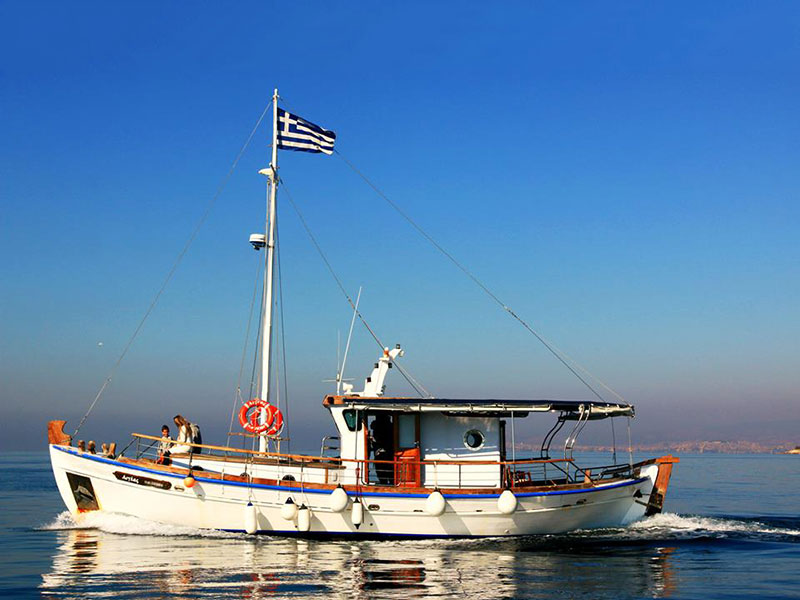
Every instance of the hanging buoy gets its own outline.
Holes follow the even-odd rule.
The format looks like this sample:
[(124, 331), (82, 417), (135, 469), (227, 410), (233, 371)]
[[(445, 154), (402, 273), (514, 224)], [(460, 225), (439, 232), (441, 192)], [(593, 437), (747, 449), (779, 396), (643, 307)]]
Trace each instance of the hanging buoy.
[(257, 523), (257, 514), (256, 507), (249, 501), (245, 508), (244, 521), (245, 525), (244, 526), (246, 533), (250, 534), (254, 534), (258, 530)]
[(297, 511), (297, 525), (298, 531), (304, 532), (308, 532), (310, 530), (311, 518), (311, 512), (309, 508), (303, 503)]
[(288, 521), (293, 521), (297, 515), (297, 505), (293, 502), (292, 498), (288, 498), (284, 504), (281, 508), (281, 517)]
[(188, 475), (184, 478), (183, 482), (185, 487), (187, 488), (191, 488), (195, 485), (196, 481), (194, 477), (192, 475)]
[[(257, 434), (264, 433), (268, 435), (277, 435), (282, 429), (284, 423), (282, 413), (276, 406), (272, 405), (268, 402), (257, 398), (254, 398), (243, 404), (239, 413), (239, 420), (240, 424), (246, 431)], [(265, 411), (265, 421), (261, 423), (261, 410)], [(256, 410), (251, 413), (250, 411), (255, 408)]]
[(517, 507), (517, 498), (511, 490), (505, 489), (498, 498), (497, 506), (501, 513), (508, 515), (514, 513)]
[(349, 498), (344, 489), (340, 486), (339, 486), (333, 490), (329, 497), (329, 505), (332, 511), (339, 513), (345, 510), (349, 502)]
[(356, 499), (353, 504), (351, 511), (351, 520), (354, 526), (358, 529), (363, 522), (363, 506), (359, 499)]
[(446, 501), (443, 495), (437, 490), (435, 490), (426, 498), (425, 509), (427, 513), (433, 516), (440, 516), (446, 511)]

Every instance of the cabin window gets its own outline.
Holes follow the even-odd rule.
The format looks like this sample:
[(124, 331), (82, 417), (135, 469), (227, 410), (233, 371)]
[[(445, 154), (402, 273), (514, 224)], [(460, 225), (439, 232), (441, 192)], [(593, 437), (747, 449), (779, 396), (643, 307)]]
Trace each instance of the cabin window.
[(397, 447), (400, 449), (407, 449), (417, 447), (417, 428), (416, 424), (417, 414), (400, 414), (398, 424), (398, 434)]
[(480, 430), (472, 429), (465, 433), (463, 439), (465, 447), (474, 451), (480, 450), (485, 445), (485, 435)]
[(359, 415), (358, 411), (352, 409), (348, 409), (343, 411), (343, 415), (344, 419), (349, 431), (353, 432), (356, 431), (356, 425), (358, 430), (361, 430), (363, 421), (363, 415)]

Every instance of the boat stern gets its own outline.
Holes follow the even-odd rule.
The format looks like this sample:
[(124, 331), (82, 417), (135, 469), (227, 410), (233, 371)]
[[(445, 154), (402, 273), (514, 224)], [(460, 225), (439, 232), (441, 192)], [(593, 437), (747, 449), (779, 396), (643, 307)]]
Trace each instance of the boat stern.
[(651, 516), (662, 512), (667, 490), (672, 473), (673, 465), (679, 463), (680, 459), (671, 455), (666, 455), (653, 460), (651, 464), (646, 467), (642, 468), (642, 473), (647, 475), (652, 480), (652, 490), (646, 502), (645, 516)]

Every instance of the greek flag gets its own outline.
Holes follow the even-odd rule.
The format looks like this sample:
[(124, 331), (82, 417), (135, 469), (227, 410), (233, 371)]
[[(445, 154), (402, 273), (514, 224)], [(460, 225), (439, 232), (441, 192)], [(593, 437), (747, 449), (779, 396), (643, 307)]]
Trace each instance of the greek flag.
[(278, 109), (277, 148), (282, 149), (318, 153), (332, 154), (336, 136), (334, 132), (326, 130), (314, 124), (279, 108)]

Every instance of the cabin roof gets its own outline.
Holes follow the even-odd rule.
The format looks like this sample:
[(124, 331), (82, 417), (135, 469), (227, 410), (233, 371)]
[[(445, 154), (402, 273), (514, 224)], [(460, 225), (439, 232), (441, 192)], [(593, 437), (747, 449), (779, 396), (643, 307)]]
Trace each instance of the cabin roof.
[(418, 398), (408, 397), (368, 397), (327, 395), (322, 403), (325, 407), (339, 406), (359, 410), (417, 412), (439, 412), (465, 414), (504, 415), (535, 412), (559, 412), (566, 413), (568, 417), (578, 418), (582, 410), (590, 410), (589, 419), (596, 419), (623, 416), (634, 416), (634, 407), (628, 404), (586, 400), (565, 400), (535, 399), (531, 400)]

